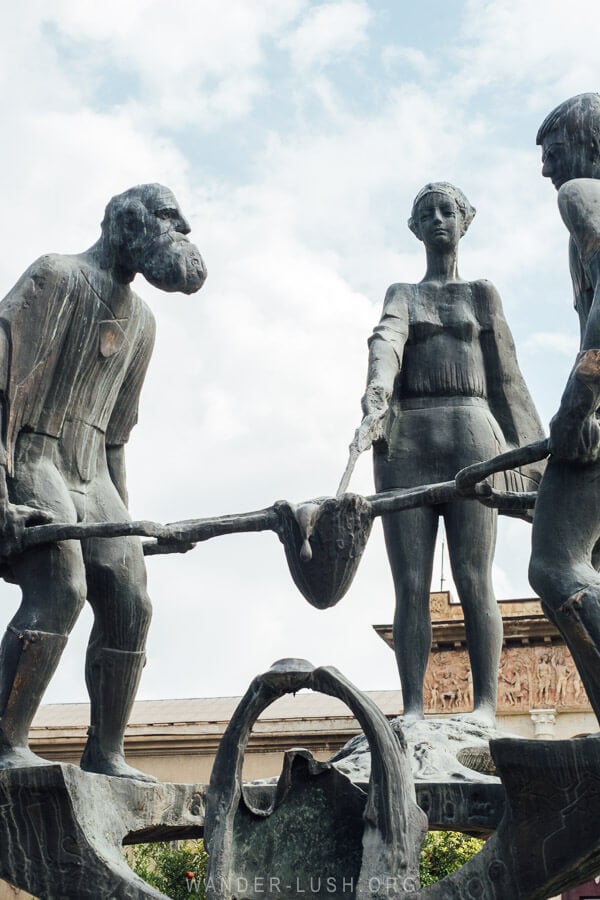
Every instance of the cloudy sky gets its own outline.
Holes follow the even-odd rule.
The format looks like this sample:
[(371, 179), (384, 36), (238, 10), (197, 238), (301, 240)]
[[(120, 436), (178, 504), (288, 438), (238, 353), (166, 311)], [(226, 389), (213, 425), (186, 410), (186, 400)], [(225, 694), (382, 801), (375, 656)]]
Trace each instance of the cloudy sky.
[[(105, 202), (136, 182), (161, 181), (175, 190), (210, 270), (206, 286), (197, 296), (162, 295), (139, 278), (135, 285), (158, 319), (158, 339), (135, 433), (127, 451), (132, 515), (164, 521), (262, 508), (281, 497), (297, 501), (335, 491), (360, 414), (368, 335), (378, 320), (386, 287), (393, 281), (418, 281), (424, 272), (423, 248), (405, 226), (413, 196), (427, 180), (448, 180), (461, 186), (479, 212), (460, 248), (463, 278), (489, 277), (500, 290), (526, 378), (545, 423), (556, 407), (578, 343), (566, 257), (566, 234), (558, 216), (553, 187), (542, 179), (535, 133), (545, 113), (571, 94), (597, 89), (600, 19), (594, 0), (423, 0), (419, 4), (388, 0), (126, 0), (53, 0), (23, 0), (0, 11), (3, 217), (0, 290), (6, 292), (29, 263), (44, 251), (77, 252), (94, 243)], [(140, 697), (203, 696), (241, 694), (253, 676), (284, 655), (335, 664), (365, 690), (398, 687), (394, 658), (370, 626), (392, 621), (393, 591), (378, 522), (351, 590), (336, 608), (322, 613), (310, 607), (292, 584), (278, 539), (271, 533), (225, 537), (202, 545), (185, 557), (151, 558), (148, 567), (155, 614)], [(494, 577), (499, 598), (527, 596), (528, 526), (507, 520), (501, 529)], [(83, 656), (91, 619), (83, 613), (46, 699), (53, 702), (84, 699)], [(363, 458), (351, 485), (356, 491), (372, 492), (370, 459)], [(16, 588), (1, 586), (6, 622), (19, 600)]]

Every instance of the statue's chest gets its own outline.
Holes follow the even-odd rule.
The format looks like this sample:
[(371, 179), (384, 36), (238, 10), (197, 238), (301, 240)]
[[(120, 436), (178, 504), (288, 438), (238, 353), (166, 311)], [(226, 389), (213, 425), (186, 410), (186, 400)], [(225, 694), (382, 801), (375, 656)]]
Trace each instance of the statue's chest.
[(409, 308), (409, 340), (421, 342), (437, 335), (445, 335), (466, 342), (476, 339), (481, 328), (473, 310), (470, 290), (459, 291), (446, 289), (434, 292), (417, 292)]

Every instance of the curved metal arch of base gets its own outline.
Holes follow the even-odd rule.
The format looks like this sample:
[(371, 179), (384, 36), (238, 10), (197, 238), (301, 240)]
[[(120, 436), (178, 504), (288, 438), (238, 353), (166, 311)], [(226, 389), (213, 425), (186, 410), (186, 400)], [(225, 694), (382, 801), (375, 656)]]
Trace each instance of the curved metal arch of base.
[[(207, 900), (285, 896), (288, 900), (303, 895), (351, 898), (428, 900), (539, 900), (591, 878), (600, 868), (600, 736), (549, 742), (507, 738), (491, 741), (491, 752), (506, 792), (506, 809), (498, 828), (480, 852), (461, 869), (434, 885), (418, 889), (418, 857), (423, 837), (424, 815), (416, 806), (414, 787), (405, 745), (395, 737), (385, 717), (372, 702), (333, 668), (316, 668), (303, 660), (283, 660), (255, 679), (236, 710), (217, 753), (206, 802), (205, 840), (210, 856), (207, 884)], [(289, 751), (274, 795), (258, 785), (242, 787), (242, 763), (251, 730), (262, 711), (280, 696), (306, 688), (335, 696), (347, 704), (359, 720), (371, 747), (372, 763), (368, 796), (328, 763), (317, 763), (307, 751)], [(313, 865), (319, 864), (323, 883), (317, 887)]]
[[(338, 811), (335, 805), (341, 793), (334, 784), (322, 792), (303, 794), (302, 779), (294, 781), (294, 763), (309, 758), (310, 776), (338, 779), (361, 796), (358, 805), (362, 811), (362, 859), (356, 877), (356, 894), (346, 896), (368, 896), (373, 900), (391, 896), (387, 890), (373, 891), (372, 887), (387, 873), (394, 873), (407, 883), (417, 886), (419, 852), (427, 827), (425, 815), (416, 804), (415, 790), (405, 744), (397, 740), (381, 710), (333, 667), (316, 668), (305, 660), (281, 660), (266, 673), (255, 678), (237, 708), (219, 746), (207, 794), (205, 829), (205, 844), (211, 856), (207, 876), (207, 900), (233, 900), (241, 882), (244, 896), (253, 896), (247, 875), (253, 878), (258, 895), (264, 890), (263, 882), (256, 888), (256, 878), (273, 878), (271, 862), (275, 838), (272, 833), (253, 839), (261, 823), (278, 814), (289, 800), (296, 814), (305, 797), (318, 805), (318, 813), (294, 834), (293, 819), (284, 819), (286, 851), (302, 859), (306, 872), (314, 860), (323, 859), (323, 849), (329, 838), (327, 825)], [(327, 764), (317, 763), (304, 751), (294, 753), (280, 780), (275, 800), (269, 808), (253, 805), (242, 789), (242, 769), (244, 754), (252, 728), (262, 711), (281, 696), (306, 688), (336, 697), (349, 707), (360, 723), (368, 739), (372, 756), (371, 776), (365, 805), (364, 792)], [(345, 850), (337, 833), (330, 849), (344, 858)], [(280, 882), (276, 888), (286, 896), (293, 893), (293, 885)], [(293, 866), (282, 880), (294, 880)], [(357, 814), (355, 806), (344, 810), (351, 816)], [(335, 820), (343, 830), (342, 816)], [(294, 804), (294, 798), (300, 796), (299, 806)], [(291, 846), (297, 839), (300, 845), (295, 849)]]

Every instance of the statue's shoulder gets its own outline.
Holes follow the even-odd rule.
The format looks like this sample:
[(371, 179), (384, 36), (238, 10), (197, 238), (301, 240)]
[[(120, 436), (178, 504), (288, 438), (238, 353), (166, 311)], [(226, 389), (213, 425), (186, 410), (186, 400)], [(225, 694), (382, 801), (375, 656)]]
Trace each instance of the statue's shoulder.
[(477, 313), (481, 316), (487, 316), (502, 312), (502, 305), (499, 293), (493, 283), (487, 279), (479, 279), (471, 282), (471, 291), (473, 299), (473, 304)]
[(591, 178), (578, 178), (568, 181), (562, 185), (557, 194), (557, 200), (560, 210), (568, 212), (570, 207), (593, 214), (592, 218), (597, 219), (600, 214), (598, 207), (600, 200), (600, 180)]
[(23, 305), (34, 304), (42, 298), (46, 300), (51, 297), (60, 298), (61, 293), (60, 289), (70, 276), (71, 268), (66, 257), (59, 254), (45, 254), (37, 259), (26, 269), (17, 282), (0, 303), (0, 312), (5, 319), (9, 313), (15, 311)]
[(567, 182), (558, 190), (557, 199), (560, 213), (585, 266), (600, 249), (600, 179), (579, 178)]
[(133, 288), (131, 292), (134, 303), (134, 314), (137, 318), (145, 323), (148, 323), (151, 327), (155, 325), (155, 316), (150, 306)]
[(383, 311), (383, 315), (389, 315), (399, 317), (406, 316), (409, 307), (414, 298), (415, 292), (415, 288), (414, 284), (404, 283), (394, 283), (388, 287), (384, 300)]
[(49, 253), (41, 256), (32, 263), (25, 272), (23, 277), (33, 278), (45, 284), (47, 280), (58, 279), (62, 279), (70, 274), (74, 268), (73, 257), (69, 257), (58, 253)]
[(491, 281), (487, 279), (482, 278), (471, 282), (472, 288), (474, 293), (480, 301), (484, 303), (495, 302), (499, 299), (499, 295), (497, 289)]

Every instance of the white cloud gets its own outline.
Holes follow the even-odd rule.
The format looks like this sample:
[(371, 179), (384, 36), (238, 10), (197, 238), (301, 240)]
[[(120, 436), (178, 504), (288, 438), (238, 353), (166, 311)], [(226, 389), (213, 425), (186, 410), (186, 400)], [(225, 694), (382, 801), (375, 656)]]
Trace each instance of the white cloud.
[(40, 21), (53, 27), (71, 55), (70, 63), (86, 88), (97, 86), (99, 76), (111, 86), (110, 66), (114, 67), (114, 89), (124, 74), (137, 79), (137, 87), (125, 88), (121, 102), (131, 117), (169, 128), (193, 123), (209, 130), (248, 113), (256, 99), (269, 88), (260, 71), (265, 64), (266, 42), (278, 39), (306, 4), (306, 0), (230, 0), (225, 4), (217, 0), (196, 0), (174, 6), (155, 0), (137, 0), (124, 6), (115, 0), (100, 5), (90, 1), (60, 0), (40, 13)]
[(574, 334), (565, 334), (561, 332), (542, 331), (533, 333), (526, 343), (525, 348), (532, 351), (549, 351), (565, 356), (574, 361), (576, 355), (579, 348), (578, 336)]
[(411, 67), (419, 77), (429, 77), (436, 71), (437, 65), (431, 57), (421, 50), (413, 47), (405, 46), (389, 45), (382, 50), (382, 59), (385, 66), (389, 72), (393, 73), (398, 64), (405, 64)]
[(349, 55), (367, 41), (367, 29), (372, 17), (372, 13), (367, 3), (360, 0), (331, 0), (329, 2), (309, 8), (299, 25), (281, 40), (281, 44), (289, 50), (294, 66), (301, 71), (322, 66)]
[(518, 87), (521, 92), (517, 102), (534, 109), (540, 106), (552, 106), (574, 93), (597, 89), (597, 49), (600, 38), (600, 24), (595, 3), (588, 0), (574, 0), (566, 7), (562, 0), (546, 0), (543, 5), (519, 0), (467, 0), (463, 22), (467, 45), (463, 51), (465, 71), (482, 84), (493, 84), (506, 94)]

